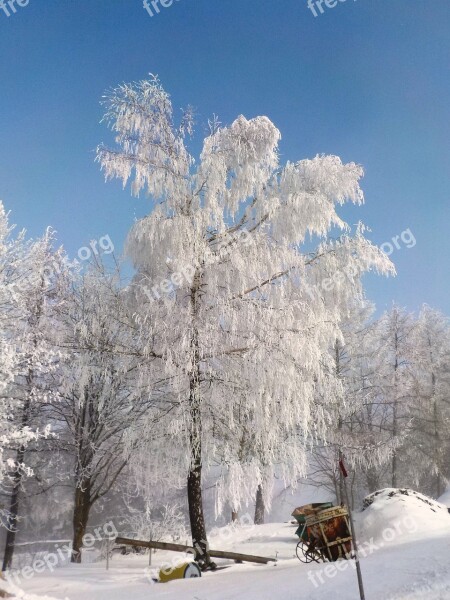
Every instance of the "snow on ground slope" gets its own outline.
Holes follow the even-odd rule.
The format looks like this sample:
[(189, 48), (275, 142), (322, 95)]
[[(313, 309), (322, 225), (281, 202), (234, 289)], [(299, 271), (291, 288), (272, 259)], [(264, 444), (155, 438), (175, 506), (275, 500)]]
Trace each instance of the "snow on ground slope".
[[(212, 548), (234, 550), (266, 556), (278, 556), (278, 563), (266, 565), (238, 564), (225, 561), (218, 561), (225, 569), (203, 575), (201, 579), (173, 581), (166, 584), (152, 584), (148, 571), (148, 556), (114, 556), (109, 572), (103, 563), (70, 566), (57, 569), (53, 574), (43, 573), (35, 576), (24, 584), (26, 591), (63, 600), (154, 600), (271, 600), (275, 597), (284, 600), (358, 600), (359, 596), (353, 560), (335, 563), (304, 565), (294, 558), (296, 545), (295, 526), (288, 523), (223, 528), (212, 533), (210, 541)], [(414, 493), (404, 493), (393, 490), (382, 490), (364, 510), (355, 515), (363, 554), (361, 563), (366, 592), (366, 600), (450, 600), (450, 516), (441, 505)], [(153, 565), (159, 565), (179, 556), (172, 553), (158, 552), (153, 558)]]

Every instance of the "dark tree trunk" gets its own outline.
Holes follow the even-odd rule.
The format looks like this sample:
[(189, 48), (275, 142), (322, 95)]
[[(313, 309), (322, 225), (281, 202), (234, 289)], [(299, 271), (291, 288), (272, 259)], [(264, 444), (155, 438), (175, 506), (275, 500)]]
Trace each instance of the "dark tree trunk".
[(258, 525), (264, 524), (265, 512), (265, 506), (263, 496), (263, 492), (262, 487), (260, 484), (257, 489), (256, 498), (255, 510), (254, 523)]
[[(13, 473), (12, 478), (13, 487), (11, 493), (8, 520), (8, 530), (6, 535), (5, 550), (3, 562), (2, 571), (11, 568), (15, 547), (20, 500), (20, 494), (23, 476), (22, 465), (24, 462), (25, 453), (26, 449), (25, 445), (21, 445), (17, 451), (16, 460), (16, 467)], [(21, 426), (22, 430), (29, 426), (31, 418), (31, 396), (29, 392), (32, 389), (34, 377), (34, 371), (30, 368), (25, 379), (28, 387), (28, 392), (25, 398), (21, 418)], [(43, 297), (41, 296), (36, 307), (36, 325), (39, 321), (42, 313), (43, 301)], [(34, 335), (32, 344), (36, 350), (39, 339)]]
[(372, 467), (366, 471), (366, 480), (369, 493), (372, 493), (380, 489), (379, 475), (374, 467)]
[(238, 512), (233, 510), (231, 513), (231, 518), (232, 522), (236, 522), (238, 519)]
[[(336, 340), (335, 345), (335, 371), (337, 379), (341, 379), (341, 364), (340, 366), (341, 350), (340, 345), (338, 340)], [(341, 469), (338, 469), (338, 499), (337, 497), (338, 504), (343, 504), (345, 503), (343, 475), (342, 474)], [(338, 424), (337, 426), (339, 434), (339, 439), (343, 428), (343, 421), (342, 416), (338, 413)], [(343, 458), (341, 450), (339, 450), (339, 459)]]
[(2, 569), (4, 572), (11, 567), (14, 553), (17, 528), (21, 486), (22, 478), (22, 473), (21, 466), (24, 460), (25, 452), (25, 447), (21, 446), (17, 453), (16, 460), (17, 466), (13, 476), (13, 486), (10, 498), (9, 513), (7, 522), (8, 526), (6, 537), (5, 550)]
[[(15, 547), (20, 500), (20, 493), (23, 475), (22, 468), (24, 462), (26, 447), (22, 444), (17, 451), (16, 460), (16, 467), (12, 475), (12, 479), (13, 487), (11, 493), (8, 520), (8, 530), (6, 535), (5, 550), (2, 569), (4, 571), (11, 568)], [(28, 397), (24, 404), (21, 422), (22, 429), (28, 426), (30, 421), (30, 413), (31, 403)], [(32, 374), (29, 374), (29, 382), (32, 378)]]
[(211, 562), (207, 553), (208, 547), (203, 507), (202, 488), (202, 441), (201, 437), (202, 429), (201, 425), (200, 402), (197, 382), (194, 377), (191, 383), (190, 400), (191, 431), (190, 435), (191, 455), (191, 463), (188, 475), (187, 488), (189, 512), (192, 540), (193, 545), (196, 550), (197, 558), (200, 562), (207, 565)]
[(192, 540), (193, 545), (196, 551), (196, 559), (208, 565), (210, 561), (208, 554), (208, 546), (205, 523), (203, 509), (203, 504), (201, 484), (201, 476), (202, 470), (201, 465), (197, 465), (195, 468), (191, 467), (188, 476), (188, 482), (187, 487), (189, 512)]
[(89, 480), (85, 480), (75, 489), (75, 501), (73, 517), (73, 537), (71, 563), (81, 563), (81, 549), (83, 545), (83, 538), (85, 534), (91, 506), (91, 483)]
[(338, 493), (339, 497), (338, 500), (338, 504), (343, 505), (341, 504), (345, 504), (344, 485), (344, 481), (342, 473), (339, 471)]
[[(434, 458), (436, 473), (436, 498), (438, 498), (445, 492), (441, 474), (442, 463), (441, 458), (442, 446), (439, 429), (439, 423), (444, 421), (440, 417), (438, 403), (436, 395), (436, 379), (434, 370), (431, 375), (432, 385), (433, 407), (433, 419), (434, 431), (433, 435), (434, 439)], [(430, 350), (430, 357), (433, 361), (433, 356)]]
[(200, 277), (197, 272), (194, 277), (190, 300), (193, 325), (192, 338), (193, 366), (190, 378), (189, 400), (190, 422), (190, 447), (191, 459), (187, 482), (187, 489), (190, 523), (193, 545), (196, 551), (196, 559), (203, 568), (213, 567), (208, 552), (208, 545), (203, 508), (202, 487), (202, 425), (200, 383), (201, 377), (200, 364), (201, 360), (200, 355), (198, 333), (196, 322), (198, 314), (198, 295), (200, 284)]
[[(397, 452), (395, 447), (392, 454), (392, 458), (391, 467), (392, 471), (391, 488), (398, 488), (398, 471)], [(397, 400), (395, 400), (393, 410), (393, 438), (395, 439), (398, 434), (397, 421)]]
[[(395, 353), (396, 351), (394, 369), (394, 391), (395, 395), (393, 407), (393, 439), (395, 440), (398, 434), (398, 375), (399, 361), (398, 352), (399, 342), (397, 329), (395, 335)], [(394, 447), (392, 458), (392, 476), (391, 487), (396, 488), (398, 487), (398, 462), (397, 451)]]

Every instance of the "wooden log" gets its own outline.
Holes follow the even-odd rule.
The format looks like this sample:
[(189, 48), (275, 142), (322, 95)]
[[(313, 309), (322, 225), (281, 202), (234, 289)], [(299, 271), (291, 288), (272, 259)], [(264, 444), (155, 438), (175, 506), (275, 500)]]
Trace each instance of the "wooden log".
[(257, 556), (225, 551), (214, 550), (210, 550), (209, 555), (213, 558), (224, 558), (234, 560), (236, 561), (249, 562), (261, 564), (266, 564), (270, 562), (277, 562), (277, 558), (272, 558)]
[(170, 543), (162, 542), (150, 541), (146, 541), (136, 540), (128, 538), (116, 537), (115, 543), (120, 545), (121, 544), (134, 546), (139, 547), (151, 548), (155, 549), (168, 550), (178, 552), (185, 552), (189, 551), (195, 554), (195, 549), (192, 547), (186, 545)]
[[(118, 544), (123, 544), (133, 546), (165, 550), (179, 552), (187, 552), (191, 553), (195, 556), (196, 553), (194, 548), (190, 546), (165, 542), (147, 541), (136, 540), (127, 538), (117, 537), (115, 541)], [(208, 553), (211, 558), (221, 558), (245, 562), (249, 562), (261, 564), (266, 564), (270, 562), (276, 562), (278, 559), (252, 555), (248, 555), (239, 553), (215, 550), (209, 550)]]

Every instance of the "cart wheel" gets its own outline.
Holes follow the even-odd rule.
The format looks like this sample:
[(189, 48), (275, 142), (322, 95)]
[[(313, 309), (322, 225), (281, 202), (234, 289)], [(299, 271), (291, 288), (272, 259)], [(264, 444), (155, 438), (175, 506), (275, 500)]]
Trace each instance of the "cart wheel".
[(321, 556), (318, 552), (309, 546), (305, 544), (300, 541), (297, 545), (296, 550), (296, 554), (298, 559), (302, 562), (306, 564), (313, 562), (320, 562)]
[(197, 563), (195, 562), (190, 562), (186, 567), (184, 573), (184, 577), (182, 578), (194, 578), (201, 577), (201, 571)]

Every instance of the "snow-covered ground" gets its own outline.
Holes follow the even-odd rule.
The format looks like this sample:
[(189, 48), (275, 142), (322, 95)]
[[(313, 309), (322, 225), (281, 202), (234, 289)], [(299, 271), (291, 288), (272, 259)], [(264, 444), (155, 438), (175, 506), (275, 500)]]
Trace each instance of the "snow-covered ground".
[[(27, 600), (34, 600), (30, 593), (62, 600), (66, 598), (70, 600), (230, 600), (234, 599), (259, 600), (278, 598), (284, 600), (359, 600), (354, 561), (307, 565), (300, 563), (295, 556), (296, 539), (295, 534), (296, 526), (289, 523), (273, 523), (261, 526), (244, 525), (238, 528), (223, 528), (213, 533), (210, 540), (212, 548), (233, 550), (266, 556), (278, 556), (278, 563), (266, 565), (236, 564), (225, 561), (217, 561), (228, 568), (203, 575), (201, 579), (179, 580), (164, 584), (152, 584), (148, 568), (148, 556), (114, 556), (108, 572), (104, 563), (65, 566), (50, 573), (37, 574), (23, 585)], [(362, 553), (361, 563), (367, 600), (450, 600), (450, 516), (446, 507), (419, 494), (388, 489), (377, 494), (370, 505), (355, 515)], [(179, 556), (172, 553), (158, 552), (153, 558), (153, 566), (158, 566)]]

